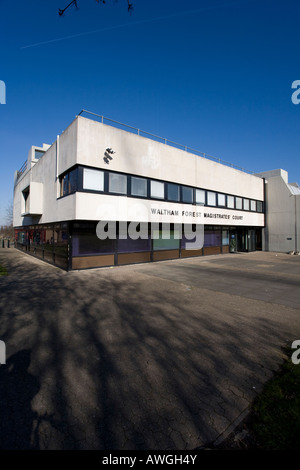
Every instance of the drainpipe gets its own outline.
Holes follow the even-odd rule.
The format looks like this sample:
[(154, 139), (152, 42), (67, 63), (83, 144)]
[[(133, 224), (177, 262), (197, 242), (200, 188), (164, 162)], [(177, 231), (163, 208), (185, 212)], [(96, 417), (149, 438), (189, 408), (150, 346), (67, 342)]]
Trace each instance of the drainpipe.
[(58, 183), (59, 171), (59, 135), (57, 136), (56, 147), (56, 175), (57, 193), (57, 197), (61, 196), (60, 195), (60, 188)]

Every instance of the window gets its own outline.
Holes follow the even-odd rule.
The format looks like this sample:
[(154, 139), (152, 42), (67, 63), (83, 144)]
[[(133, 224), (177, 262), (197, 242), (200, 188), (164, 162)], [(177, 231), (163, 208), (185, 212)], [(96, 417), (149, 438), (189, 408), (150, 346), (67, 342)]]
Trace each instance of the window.
[(72, 193), (76, 192), (78, 188), (78, 169), (76, 168), (70, 171), (61, 178), (61, 196), (65, 196)]
[(229, 245), (229, 231), (227, 230), (222, 230), (222, 245), (225, 246)]
[(257, 212), (261, 212), (259, 213), (263, 212), (263, 206), (262, 201), (257, 201)]
[(252, 211), (256, 211), (256, 202), (255, 200), (251, 200), (250, 203), (251, 212)]
[(23, 245), (27, 245), (28, 243), (28, 232), (24, 231), (21, 231), (17, 233), (17, 242)]
[(29, 198), (30, 192), (30, 188), (29, 186), (25, 189), (24, 189), (22, 193), (23, 193), (24, 203), (23, 208), (24, 206), (24, 211), (22, 212), (26, 213), (29, 212)]
[(118, 242), (118, 253), (122, 253), (141, 252), (150, 251), (151, 249), (151, 240), (150, 238), (146, 239), (139, 238), (136, 240), (134, 240), (130, 238), (125, 238), (127, 239), (119, 239)]
[(236, 207), (234, 205), (234, 196), (227, 196), (227, 206), (228, 208), (232, 208)]
[(248, 211), (250, 208), (250, 203), (248, 199), (244, 199), (243, 202), (243, 206), (245, 211), (246, 210)]
[(54, 227), (53, 241), (54, 245), (55, 260), (55, 264), (56, 264), (62, 267), (67, 267), (68, 252), (68, 226), (64, 226), (64, 224), (56, 224)]
[(216, 194), (217, 193), (208, 191), (207, 194), (207, 204), (211, 206), (216, 206)]
[(220, 246), (221, 244), (221, 230), (217, 230), (205, 229), (204, 236), (204, 247), (216, 246)]
[(69, 173), (69, 189), (70, 193), (74, 192), (77, 190), (78, 172), (77, 168), (73, 170)]
[(104, 240), (100, 240), (96, 234), (96, 223), (91, 223), (77, 222), (73, 224), (72, 249), (72, 256), (90, 255), (113, 254), (115, 251), (115, 240), (111, 238), (108, 238)]
[(164, 198), (164, 183), (156, 181), (151, 180), (151, 198), (165, 199)]
[(35, 149), (35, 153), (34, 158), (37, 160), (41, 158), (44, 154), (45, 153), (44, 151), (36, 150)]
[(187, 203), (193, 203), (193, 189), (188, 187), (183, 186), (182, 189), (182, 202)]
[(236, 209), (242, 209), (242, 198), (238, 197), (236, 197)]
[(133, 195), (143, 197), (147, 197), (147, 180), (143, 178), (132, 177), (131, 180), (131, 195)]
[(205, 205), (205, 191), (200, 189), (196, 189), (196, 204), (203, 205)]
[(109, 173), (109, 192), (123, 194), (127, 194), (127, 176), (125, 175), (119, 174)]
[(113, 254), (115, 250), (114, 249), (114, 240), (112, 239), (101, 240), (94, 234), (74, 234), (72, 242), (72, 256), (89, 255), (109, 254)]
[(166, 250), (179, 249), (180, 238), (180, 234), (178, 230), (153, 230), (153, 251)]
[(218, 194), (218, 206), (222, 206), (225, 207), (226, 199), (224, 194)]
[(104, 173), (105, 172), (96, 170), (84, 168), (83, 173), (83, 189), (93, 190), (98, 191), (103, 191), (104, 189)]
[(67, 174), (62, 178), (61, 183), (61, 196), (64, 196), (69, 194), (68, 187), (68, 174)]
[(180, 200), (179, 185), (170, 183), (168, 183), (167, 186), (167, 191), (168, 191), (167, 195), (167, 199), (170, 201), (178, 201)]

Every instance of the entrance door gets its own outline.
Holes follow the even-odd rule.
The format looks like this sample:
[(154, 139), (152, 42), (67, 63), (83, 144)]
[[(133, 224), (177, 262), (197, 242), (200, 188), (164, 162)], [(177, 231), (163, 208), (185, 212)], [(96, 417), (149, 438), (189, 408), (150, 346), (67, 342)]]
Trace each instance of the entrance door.
[(229, 231), (229, 250), (231, 253), (236, 252), (247, 252), (256, 251), (257, 247), (257, 241), (258, 237), (257, 230), (253, 229), (237, 228), (238, 229), (233, 229)]
[(237, 229), (236, 240), (237, 251), (240, 252), (248, 252), (255, 251), (256, 249), (256, 230), (251, 229), (247, 229), (241, 228), (242, 229)]
[(247, 237), (248, 239), (248, 251), (255, 251), (256, 249), (256, 230), (250, 229), (249, 228)]
[(243, 229), (237, 229), (237, 251), (239, 252), (248, 251), (248, 245), (247, 230)]

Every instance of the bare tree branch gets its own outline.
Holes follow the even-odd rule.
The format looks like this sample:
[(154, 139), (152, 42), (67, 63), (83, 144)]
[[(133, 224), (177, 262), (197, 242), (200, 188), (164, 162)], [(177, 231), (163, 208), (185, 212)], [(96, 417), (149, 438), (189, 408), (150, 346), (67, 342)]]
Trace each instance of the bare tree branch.
[(76, 8), (78, 8), (77, 5), (77, 0), (73, 0), (63, 9), (59, 9), (59, 15), (62, 16), (67, 9), (72, 5), (74, 4)]
[[(59, 12), (59, 16), (62, 16), (69, 7), (73, 5), (77, 8), (78, 8), (77, 4), (77, 0), (73, 0), (63, 9), (59, 9), (58, 14)], [(133, 4), (129, 2), (131, 1), (129, 0), (127, 0), (127, 8), (129, 13), (132, 13), (133, 8)], [(106, 2), (106, 0), (96, 0), (98, 4), (99, 3), (105, 4)]]
[(12, 239), (14, 238), (13, 219), (13, 204), (14, 203), (10, 202), (7, 207), (6, 210), (6, 225), (0, 226), (0, 239)]
[(13, 204), (14, 203), (10, 202), (7, 207), (6, 210), (6, 222), (8, 226), (12, 226), (13, 224)]

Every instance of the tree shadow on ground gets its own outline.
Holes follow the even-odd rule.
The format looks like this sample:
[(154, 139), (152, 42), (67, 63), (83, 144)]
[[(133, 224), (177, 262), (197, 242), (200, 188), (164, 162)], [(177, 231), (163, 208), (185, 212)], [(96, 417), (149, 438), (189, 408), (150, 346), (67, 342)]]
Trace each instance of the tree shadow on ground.
[(38, 392), (40, 387), (38, 379), (28, 372), (31, 359), (31, 350), (27, 349), (23, 349), (11, 356), (7, 361), (7, 363), (0, 366), (0, 414), (1, 418), (0, 425), (0, 449), (37, 449), (34, 437), (34, 422), (37, 417), (36, 413), (32, 412), (31, 403), (32, 399)]
[[(186, 288), (181, 279), (177, 282), (138, 275), (137, 269), (97, 270), (93, 272), (64, 273), (51, 267), (12, 256), (11, 276), (2, 282), (4, 295), (0, 297), (1, 319), (1, 338), (11, 347), (27, 350), (11, 357), (5, 369), (1, 365), (0, 410), (4, 420), (0, 427), (3, 437), (2, 448), (85, 449), (182, 449), (194, 447), (217, 437), (247, 405), (255, 395), (254, 386), (264, 382), (279, 359), (271, 355), (291, 330), (291, 322), (274, 316), (271, 305), (218, 293), (218, 286), (213, 294)], [(32, 350), (32, 361), (29, 374), (30, 352)]]

